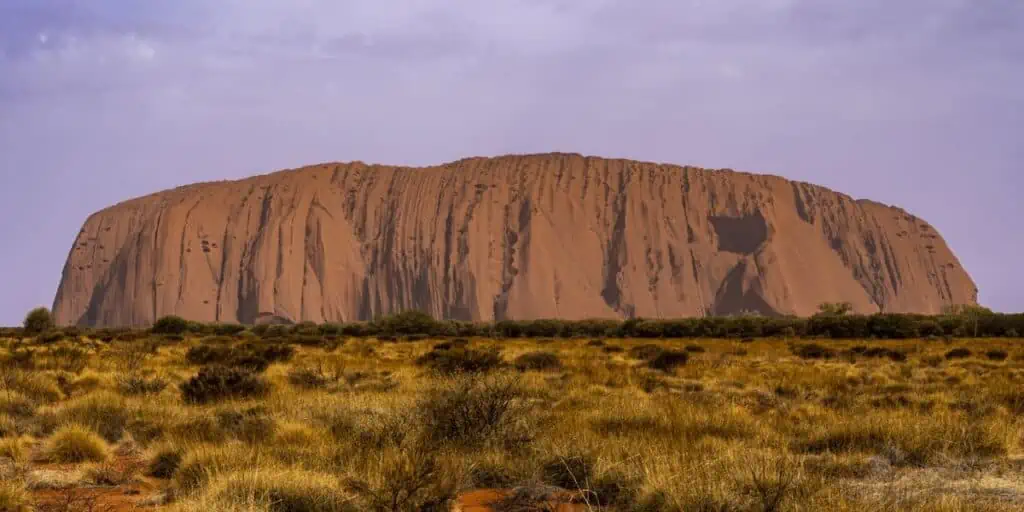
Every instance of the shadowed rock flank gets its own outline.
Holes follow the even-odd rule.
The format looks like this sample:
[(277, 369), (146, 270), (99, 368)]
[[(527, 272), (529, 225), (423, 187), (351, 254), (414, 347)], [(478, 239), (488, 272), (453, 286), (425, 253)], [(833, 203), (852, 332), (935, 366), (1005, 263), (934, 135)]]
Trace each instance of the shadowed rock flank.
[(403, 168), (356, 163), (320, 165), (234, 181), (191, 185), (120, 203), (90, 216), (72, 246), (53, 308), (58, 323), (98, 326), (147, 325), (162, 315), (175, 314), (197, 321), (240, 322), (354, 321), (414, 307), (440, 317), (468, 320), (607, 317), (674, 317), (756, 311), (767, 314), (811, 314), (821, 302), (849, 301), (857, 312), (938, 312), (945, 304), (976, 303), (977, 288), (938, 233), (925, 222), (900, 209), (852, 198), (823, 188), (770, 176), (560, 154), (467, 159), (431, 168)]

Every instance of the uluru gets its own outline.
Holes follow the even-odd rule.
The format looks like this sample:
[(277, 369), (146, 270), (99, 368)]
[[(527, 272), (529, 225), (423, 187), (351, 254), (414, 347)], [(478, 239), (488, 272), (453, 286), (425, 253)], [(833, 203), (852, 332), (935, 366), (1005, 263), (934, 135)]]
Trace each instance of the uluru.
[(129, 200), (90, 215), (72, 244), (52, 310), (57, 323), (90, 326), (144, 326), (170, 313), (201, 322), (348, 322), (416, 308), (439, 318), (480, 321), (493, 319), (680, 317), (750, 313), (766, 315), (810, 315), (825, 302), (849, 302), (855, 312), (939, 313), (945, 306), (977, 303), (977, 287), (941, 236), (929, 223), (899, 208), (854, 198), (822, 187), (767, 175), (557, 153), (465, 159), (435, 167), (414, 168), (354, 163), (328, 163), (232, 181), (194, 184)]

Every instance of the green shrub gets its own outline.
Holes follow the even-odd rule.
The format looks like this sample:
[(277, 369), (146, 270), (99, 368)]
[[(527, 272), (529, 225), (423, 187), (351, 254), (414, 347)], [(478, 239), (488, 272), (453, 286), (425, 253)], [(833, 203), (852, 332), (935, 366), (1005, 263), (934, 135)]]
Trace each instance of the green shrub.
[(28, 335), (36, 335), (53, 329), (55, 325), (50, 312), (47, 308), (39, 307), (30, 311), (26, 316), (23, 323), (24, 329), (24, 333)]
[(190, 326), (189, 322), (181, 317), (171, 315), (162, 317), (155, 322), (151, 329), (151, 332), (156, 334), (175, 335), (182, 335), (188, 331)]
[(243, 333), (246, 329), (245, 325), (235, 324), (214, 324), (212, 327), (212, 332), (218, 336), (237, 336)]
[(270, 385), (256, 373), (246, 369), (220, 366), (208, 366), (200, 369), (198, 374), (180, 385), (180, 389), (183, 401), (190, 404), (204, 404), (220, 400), (262, 397), (269, 392)]
[(415, 360), (417, 365), (424, 366), (440, 374), (451, 375), (461, 373), (482, 373), (495, 370), (501, 367), (504, 363), (499, 353), (495, 351), (490, 351), (467, 349), (452, 349), (447, 350), (432, 351)]
[(993, 361), (1005, 361), (1008, 357), (1008, 352), (1005, 350), (998, 349), (994, 349), (986, 352), (986, 357)]
[(323, 388), (339, 379), (329, 377), (321, 368), (303, 367), (295, 367), (290, 369), (287, 376), (289, 383), (296, 387), (303, 389), (314, 389)]
[(687, 352), (679, 351), (662, 351), (653, 359), (648, 362), (648, 367), (657, 370), (668, 372), (680, 366), (684, 365), (688, 362), (689, 356)]
[(518, 356), (514, 361), (513, 365), (520, 371), (556, 371), (561, 369), (563, 365), (557, 355), (549, 352), (533, 352)]
[(87, 428), (80, 425), (72, 424), (55, 431), (45, 442), (43, 452), (49, 462), (61, 463), (101, 462), (106, 460), (109, 455), (109, 447), (102, 437)]
[(836, 351), (818, 344), (812, 343), (810, 344), (795, 345), (790, 347), (792, 352), (797, 356), (803, 359), (834, 359), (837, 355)]
[(945, 358), (948, 360), (968, 358), (973, 354), (970, 349), (960, 347), (962, 348), (956, 348), (949, 351), (945, 354)]
[(43, 345), (48, 345), (56, 343), (63, 340), (64, 336), (63, 332), (56, 330), (51, 330), (39, 334), (36, 338), (36, 343)]
[(387, 316), (378, 319), (373, 322), (374, 325), (380, 332), (392, 335), (410, 335), (415, 334), (430, 335), (434, 335), (439, 326), (438, 322), (429, 315), (420, 311), (410, 310)]
[(662, 353), (665, 350), (656, 345), (647, 344), (635, 347), (629, 350), (629, 355), (634, 358), (645, 361), (651, 361)]
[(270, 364), (289, 360), (294, 355), (294, 347), (277, 343), (248, 343), (236, 347), (224, 345), (210, 345), (204, 344), (191, 347), (185, 354), (186, 361), (192, 364), (201, 365), (215, 364), (225, 366), (245, 368), (255, 372), (264, 372)]
[(441, 447), (450, 445), (461, 448), (476, 448), (489, 445), (507, 448), (522, 448), (532, 439), (533, 433), (524, 424), (528, 410), (524, 404), (525, 393), (516, 378), (504, 375), (493, 375), (482, 379), (467, 376), (459, 378), (419, 402), (416, 409), (420, 423), (423, 427), (424, 437), (430, 446)]

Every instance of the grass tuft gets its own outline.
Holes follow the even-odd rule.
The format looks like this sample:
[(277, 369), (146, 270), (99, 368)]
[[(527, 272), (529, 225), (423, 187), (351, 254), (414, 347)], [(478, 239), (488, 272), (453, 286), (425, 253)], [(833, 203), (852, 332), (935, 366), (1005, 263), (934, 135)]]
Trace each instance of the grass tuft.
[(47, 439), (43, 451), (47, 460), (51, 462), (60, 463), (104, 462), (109, 457), (110, 449), (105, 440), (93, 431), (81, 425), (72, 424), (61, 428)]

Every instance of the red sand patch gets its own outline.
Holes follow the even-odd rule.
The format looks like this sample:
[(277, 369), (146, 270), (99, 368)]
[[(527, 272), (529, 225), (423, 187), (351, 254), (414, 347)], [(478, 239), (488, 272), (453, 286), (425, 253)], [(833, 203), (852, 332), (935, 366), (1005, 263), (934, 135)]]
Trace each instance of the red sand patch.
[[(149, 479), (137, 474), (134, 481), (116, 486), (81, 486), (57, 490), (38, 490), (32, 492), (37, 512), (64, 512), (70, 510), (80, 510), (94, 512), (120, 512), (138, 509), (137, 503), (148, 498), (158, 490), (158, 486)], [(137, 468), (141, 469), (141, 462), (135, 457), (118, 457), (110, 461), (114, 467), (121, 471)], [(74, 471), (81, 466), (74, 464), (38, 464), (32, 469), (41, 470)]]
[[(464, 493), (460, 495), (451, 512), (493, 512), (497, 504), (511, 495), (512, 490), (502, 489), (484, 489)], [(586, 505), (578, 502), (577, 494), (567, 492), (563, 495), (547, 503), (537, 504), (535, 509), (539, 512), (583, 512), (587, 510)]]

